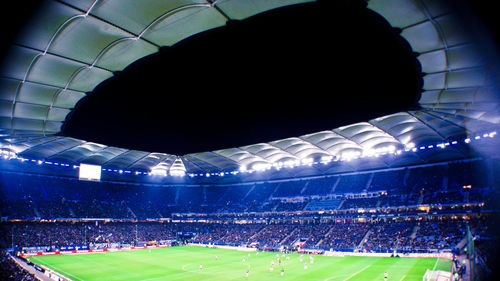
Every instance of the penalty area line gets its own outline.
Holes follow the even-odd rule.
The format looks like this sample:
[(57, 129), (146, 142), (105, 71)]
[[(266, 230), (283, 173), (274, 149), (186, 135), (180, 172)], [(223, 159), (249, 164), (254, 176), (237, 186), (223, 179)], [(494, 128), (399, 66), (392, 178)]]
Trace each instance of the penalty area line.
[(435, 270), (439, 260), (439, 257), (437, 258), (432, 270), (433, 272)]
[[(345, 279), (341, 280), (343, 281), (346, 281), (350, 279), (363, 271), (370, 267), (372, 264), (366, 266), (365, 267), (358, 271), (352, 274)], [(324, 281), (327, 281), (337, 277), (339, 275), (335, 275), (335, 276), (328, 277), (327, 279), (324, 279)]]

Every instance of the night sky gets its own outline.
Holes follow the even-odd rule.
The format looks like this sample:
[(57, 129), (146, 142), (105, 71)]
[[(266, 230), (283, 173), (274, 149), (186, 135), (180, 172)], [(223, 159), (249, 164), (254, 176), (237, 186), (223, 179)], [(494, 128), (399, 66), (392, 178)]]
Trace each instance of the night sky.
[[(408, 44), (381, 16), (365, 8), (360, 1), (323, 1), (316, 3), (295, 5), (260, 14), (242, 21), (231, 21), (225, 26), (195, 35), (172, 46), (166, 46), (156, 53), (135, 62), (98, 86), (77, 104), (76, 108), (67, 118), (61, 134), (113, 146), (180, 155), (259, 143), (331, 129), (401, 111), (416, 109), (422, 85), (420, 66)], [(23, 16), (17, 17), (5, 38), (14, 38), (15, 32), (36, 5), (30, 6), (25, 3)], [(474, 9), (480, 12), (487, 22), (492, 20), (493, 14), (476, 3)]]

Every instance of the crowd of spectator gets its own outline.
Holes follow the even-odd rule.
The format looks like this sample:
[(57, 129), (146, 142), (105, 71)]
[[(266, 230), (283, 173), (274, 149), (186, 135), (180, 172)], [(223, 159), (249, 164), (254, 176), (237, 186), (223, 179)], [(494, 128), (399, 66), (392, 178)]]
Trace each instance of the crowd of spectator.
[(466, 233), (466, 228), (465, 223), (459, 221), (452, 223), (448, 221), (427, 221), (418, 223), (418, 230), (415, 235), (415, 238), (403, 245), (409, 245), (412, 249), (424, 251), (430, 248), (439, 250), (442, 249), (450, 248), (450, 246), (455, 245), (465, 237)]
[(293, 232), (297, 225), (289, 224), (271, 224), (268, 225), (256, 234), (249, 239), (249, 243), (259, 243), (262, 245), (266, 245), (270, 247), (274, 247), (279, 246), (282, 241), (289, 235)]
[(38, 280), (31, 274), (14, 261), (13, 257), (10, 254), (3, 250), (0, 250), (0, 280), (26, 281), (34, 281)]
[(348, 250), (356, 248), (360, 243), (363, 238), (370, 227), (370, 224), (362, 223), (336, 223), (324, 238), (320, 245), (323, 248), (331, 249), (339, 251), (342, 250)]
[(116, 243), (129, 244), (144, 243), (151, 241), (176, 240), (179, 233), (195, 233), (188, 239), (192, 242), (231, 245), (252, 245), (278, 248), (283, 246), (288, 248), (331, 249), (338, 251), (349, 251), (358, 250), (380, 252), (387, 252), (395, 249), (400, 250), (427, 252), (453, 249), (465, 236), (466, 221), (459, 219), (448, 219), (439, 220), (428, 220), (422, 221), (414, 219), (410, 220), (371, 220), (367, 222), (358, 222), (347, 220), (341, 222), (319, 223), (293, 223), (289, 222), (275, 223), (253, 223), (249, 224), (219, 223), (125, 222), (109, 222), (105, 223), (85, 222), (5, 222), (0, 224), (0, 247), (5, 248), (13, 247), (18, 248), (23, 247), (46, 246), (50, 249), (71, 245), (88, 245), (104, 243)]
[(368, 251), (376, 251), (374, 252), (386, 251), (392, 249), (401, 249), (404, 244), (409, 240), (411, 240), (410, 236), (413, 232), (415, 227), (415, 222), (411, 221), (393, 222), (388, 223), (380, 221), (375, 223), (371, 229), (371, 233), (364, 243), (362, 247)]
[[(385, 208), (405, 206), (415, 206), (420, 204), (445, 205), (488, 202), (493, 189), (488, 183), (480, 162), (469, 161), (428, 166), (396, 169), (391, 171), (368, 172), (298, 180), (222, 185), (186, 186), (156, 186), (114, 182), (88, 182), (75, 179), (51, 176), (4, 173), (0, 174), (0, 216), (8, 219), (55, 218), (122, 218), (138, 219), (170, 217), (172, 213), (289, 212), (307, 210), (323, 210), (371, 208)], [(293, 202), (285, 198), (301, 198)], [(364, 196), (351, 196), (365, 194)]]

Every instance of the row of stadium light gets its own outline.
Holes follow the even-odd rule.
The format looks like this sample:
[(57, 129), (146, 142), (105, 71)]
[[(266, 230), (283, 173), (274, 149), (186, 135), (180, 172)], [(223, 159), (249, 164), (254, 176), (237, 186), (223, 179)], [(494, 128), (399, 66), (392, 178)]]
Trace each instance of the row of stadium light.
[[(273, 169), (278, 170), (285, 168), (292, 168), (317, 165), (326, 165), (333, 162), (340, 162), (373, 157), (378, 157), (384, 155), (399, 155), (406, 153), (414, 152), (433, 149), (445, 149), (451, 146), (457, 145), (460, 141), (455, 140), (423, 146), (417, 146), (411, 142), (405, 145), (403, 149), (398, 149), (393, 145), (377, 149), (367, 149), (367, 150), (344, 153), (338, 156), (323, 156), (318, 162), (311, 158), (307, 158), (273, 163), (263, 163), (255, 164), (250, 168), (243, 166), (238, 170), (221, 172), (193, 173), (188, 173), (183, 169), (165, 169), (146, 171), (137, 171), (118, 169), (102, 168), (102, 172), (130, 175), (155, 176), (159, 176), (164, 177), (168, 176), (181, 177), (187, 175), (192, 178), (197, 177), (206, 177), (219, 176), (236, 175), (240, 173), (249, 173), (265, 171)], [(76, 169), (80, 167), (79, 165), (41, 160), (21, 157), (11, 150), (2, 147), (0, 150), (1, 159), (6, 160), (17, 160), (21, 162), (28, 162), (37, 164)], [(466, 144), (486, 138), (494, 138), (497, 132), (492, 132), (465, 138), (461, 141)]]
[[(377, 149), (366, 149), (361, 152), (357, 151), (344, 153), (338, 156), (323, 156), (317, 161), (311, 158), (298, 159), (281, 162), (267, 163), (261, 163), (255, 164), (250, 168), (243, 166), (237, 171), (227, 172), (197, 173), (199, 174), (187, 174), (191, 177), (207, 177), (216, 176), (235, 175), (239, 173), (249, 173), (266, 171), (272, 169), (279, 170), (283, 168), (291, 168), (318, 165), (326, 165), (333, 162), (340, 162), (372, 157), (377, 157), (390, 154), (395, 155), (399, 155), (406, 153), (414, 152), (433, 149), (444, 149), (448, 147), (457, 145), (460, 141), (454, 140), (423, 146), (417, 146), (411, 142), (405, 145), (403, 149), (398, 149), (393, 145)], [(495, 131), (481, 135), (477, 135), (472, 138), (467, 138), (463, 139), (463, 143), (468, 144), (474, 141), (480, 140), (483, 138), (493, 138), (497, 133)]]

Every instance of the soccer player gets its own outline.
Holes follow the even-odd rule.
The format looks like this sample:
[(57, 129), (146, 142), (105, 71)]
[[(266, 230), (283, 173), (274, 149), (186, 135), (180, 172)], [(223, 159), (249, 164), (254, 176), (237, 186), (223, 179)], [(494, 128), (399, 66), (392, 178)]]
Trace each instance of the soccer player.
[(246, 277), (248, 277), (249, 273), (249, 269), (246, 269)]
[(301, 254), (300, 257), (300, 262), (304, 261), (303, 260), (303, 254)]
[(285, 275), (284, 274), (284, 268), (282, 266), (281, 271), (281, 276)]
[(201, 271), (203, 267), (202, 268), (202, 264), (200, 264), (200, 271)]
[(273, 267), (271, 265), (270, 270), (271, 274), (273, 271)]
[(384, 274), (384, 281), (387, 281), (388, 277), (388, 273), (386, 271)]
[(217, 262), (218, 260), (218, 256), (216, 254), (215, 259)]
[(304, 269), (307, 270), (308, 266), (307, 267), (307, 262), (305, 262), (304, 265)]

